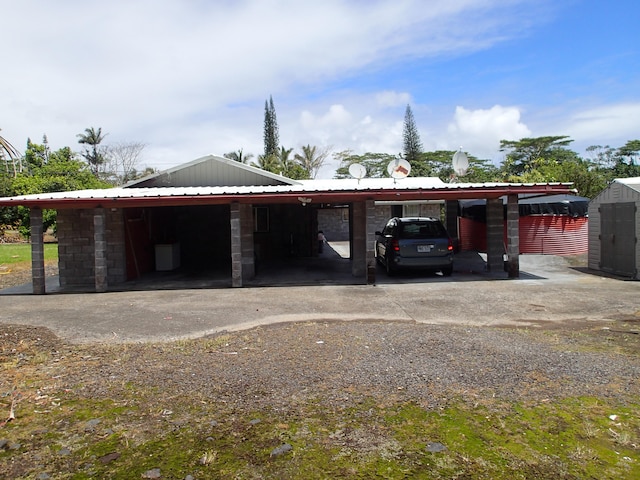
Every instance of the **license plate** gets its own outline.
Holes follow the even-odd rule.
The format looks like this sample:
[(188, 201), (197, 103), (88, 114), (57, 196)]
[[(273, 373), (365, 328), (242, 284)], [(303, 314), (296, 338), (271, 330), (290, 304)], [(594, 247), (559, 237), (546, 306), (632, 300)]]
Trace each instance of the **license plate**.
[(417, 248), (417, 252), (420, 253), (429, 253), (431, 250), (433, 246), (434, 245), (418, 245)]

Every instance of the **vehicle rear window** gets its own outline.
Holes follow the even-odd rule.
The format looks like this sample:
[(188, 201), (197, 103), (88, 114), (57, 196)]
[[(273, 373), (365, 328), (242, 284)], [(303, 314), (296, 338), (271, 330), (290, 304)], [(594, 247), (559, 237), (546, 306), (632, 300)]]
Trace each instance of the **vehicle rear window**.
[(400, 226), (399, 237), (403, 239), (417, 239), (440, 238), (448, 236), (443, 226), (438, 222), (414, 222), (410, 223), (402, 223)]

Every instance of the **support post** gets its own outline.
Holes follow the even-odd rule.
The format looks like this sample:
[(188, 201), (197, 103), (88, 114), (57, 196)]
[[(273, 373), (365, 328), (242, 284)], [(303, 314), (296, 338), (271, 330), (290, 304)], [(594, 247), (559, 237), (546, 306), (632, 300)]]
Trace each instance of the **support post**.
[(32, 269), (32, 286), (34, 294), (42, 295), (46, 293), (45, 282), (44, 253), (43, 228), (43, 216), (42, 209), (38, 207), (33, 207), (30, 211), (31, 243)]
[(519, 214), (518, 195), (513, 194), (508, 195), (507, 204), (507, 270), (509, 278), (519, 278), (519, 220), (520, 216)]
[(501, 198), (489, 198), (486, 203), (487, 239), (487, 269), (491, 272), (496, 273), (504, 271), (504, 210), (503, 203)]
[(365, 201), (353, 202), (352, 209), (352, 276), (362, 279), (363, 283), (367, 281), (367, 202)]
[(240, 203), (235, 202), (230, 205), (230, 218), (231, 240), (231, 253), (232, 275), (232, 287), (243, 287), (242, 262), (241, 212)]
[(459, 245), (458, 217), (459, 211), (459, 204), (458, 200), (445, 200), (445, 220), (447, 232), (454, 242), (454, 246), (458, 249)]
[(243, 284), (255, 278), (255, 259), (254, 236), (254, 229), (253, 206), (250, 204), (240, 204), (240, 219), (241, 241), (241, 257), (242, 279)]
[(248, 281), (255, 277), (255, 255), (253, 231), (254, 231), (253, 218), (253, 206), (249, 204), (240, 204), (236, 202), (231, 204), (230, 209), (231, 237), (232, 287), (242, 287)]
[(366, 242), (365, 246), (366, 252), (366, 276), (367, 284), (375, 284), (376, 280), (376, 270), (375, 247), (375, 202), (372, 200), (366, 200), (365, 204), (366, 218)]
[(96, 208), (94, 212), (93, 222), (94, 226), (94, 267), (95, 291), (101, 293), (106, 292), (108, 288), (107, 248), (106, 233), (106, 216), (104, 208)]

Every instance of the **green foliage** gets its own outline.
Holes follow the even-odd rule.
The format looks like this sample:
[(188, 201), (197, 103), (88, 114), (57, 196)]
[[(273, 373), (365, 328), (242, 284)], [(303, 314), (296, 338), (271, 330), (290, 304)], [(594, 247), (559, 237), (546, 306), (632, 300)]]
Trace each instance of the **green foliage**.
[[(109, 188), (109, 184), (100, 180), (90, 171), (90, 167), (85, 163), (77, 159), (69, 147), (64, 147), (54, 152), (50, 152), (45, 139), (42, 145), (35, 144), (28, 140), (25, 156), (25, 162), (28, 166), (27, 170), (19, 174), (4, 187), (11, 196), (89, 189)], [(29, 209), (24, 207), (3, 209), (2, 218), (2, 224), (17, 226), (25, 236), (29, 236)], [(43, 210), (43, 227), (46, 229), (55, 225), (56, 212), (52, 210)]]
[(403, 129), (403, 149), (404, 157), (412, 166), (420, 157), (423, 148), (415, 121), (412, 111), (409, 105), (407, 105), (405, 115)]
[(246, 164), (253, 156), (253, 154), (245, 154), (243, 153), (243, 149), (241, 147), (241, 149), (223, 154), (224, 157), (231, 160)]
[(388, 163), (392, 160), (397, 160), (397, 156), (383, 153), (373, 153), (369, 152), (362, 155), (357, 155), (349, 150), (334, 153), (333, 157), (340, 162), (340, 166), (336, 171), (335, 178), (351, 178), (349, 172), (349, 168), (353, 163), (358, 163), (364, 166), (367, 171), (367, 177), (372, 178), (380, 178), (389, 177), (387, 170)]
[(264, 156), (267, 157), (271, 155), (278, 155), (279, 143), (279, 134), (276, 113), (272, 97), (270, 96), (269, 102), (265, 101), (264, 132)]
[(253, 162), (252, 165), (261, 169), (296, 180), (309, 179), (310, 177), (309, 171), (298, 161), (291, 157), (292, 149), (286, 149), (285, 147), (281, 147), (276, 154), (268, 155), (259, 155), (257, 163)]
[(85, 148), (82, 154), (89, 166), (92, 173), (96, 176), (99, 174), (101, 167), (106, 161), (105, 155), (103, 149), (99, 147), (107, 134), (103, 135), (101, 128), (96, 129), (93, 127), (85, 128), (85, 132), (77, 135), (79, 144), (87, 145), (91, 148)]
[(554, 158), (568, 145), (573, 141), (568, 136), (543, 136), (545, 137), (527, 138), (523, 138), (517, 141), (501, 140), (500, 145), (500, 151), (508, 152), (502, 168), (506, 176), (513, 175), (522, 175), (535, 167), (535, 162), (542, 158)]
[(295, 154), (294, 158), (308, 174), (310, 178), (315, 178), (319, 170), (323, 166), (328, 155), (328, 149), (321, 150), (314, 146), (308, 144), (305, 146), (301, 146), (302, 154)]

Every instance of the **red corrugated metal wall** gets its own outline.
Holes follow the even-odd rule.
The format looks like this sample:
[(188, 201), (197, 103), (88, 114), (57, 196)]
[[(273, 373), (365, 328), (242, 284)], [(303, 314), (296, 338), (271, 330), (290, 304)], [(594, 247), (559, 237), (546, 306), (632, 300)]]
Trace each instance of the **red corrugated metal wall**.
[[(520, 217), (519, 227), (520, 231), (520, 253), (562, 255), (574, 255), (588, 252), (588, 217), (575, 218), (566, 216), (537, 215)], [(464, 218), (459, 218), (460, 246), (460, 251), (471, 250), (486, 252), (486, 227), (484, 223)], [(506, 246), (506, 228), (504, 241)]]
[(459, 245), (461, 251), (475, 251), (486, 252), (486, 224), (482, 222), (477, 221), (462, 217), (458, 217)]

